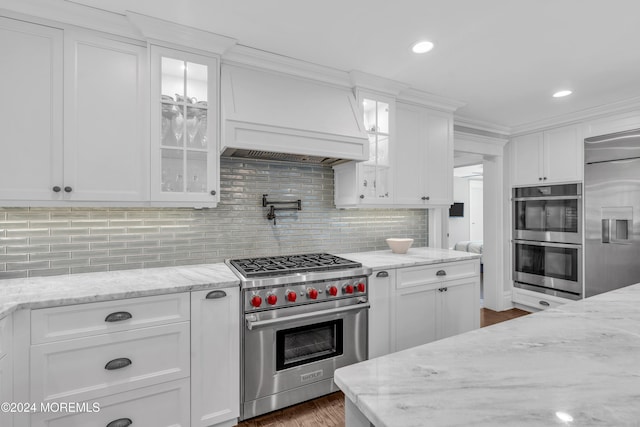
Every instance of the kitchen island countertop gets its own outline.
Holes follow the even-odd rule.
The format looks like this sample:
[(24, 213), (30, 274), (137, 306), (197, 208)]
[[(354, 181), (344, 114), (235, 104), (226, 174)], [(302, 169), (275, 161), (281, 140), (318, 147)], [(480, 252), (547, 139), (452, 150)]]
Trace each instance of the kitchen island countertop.
[(551, 309), (339, 369), (335, 372), (335, 382), (346, 394), (347, 426), (373, 423), (376, 427), (411, 426), (599, 426), (640, 426), (640, 362), (640, 283)]

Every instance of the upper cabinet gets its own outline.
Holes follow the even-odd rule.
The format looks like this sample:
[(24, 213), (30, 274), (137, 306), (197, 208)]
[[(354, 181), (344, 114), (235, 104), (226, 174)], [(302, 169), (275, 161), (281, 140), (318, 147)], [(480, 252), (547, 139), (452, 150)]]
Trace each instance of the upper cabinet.
[(154, 204), (168, 206), (215, 207), (219, 199), (218, 114), (218, 89), (219, 59), (214, 56), (205, 56), (157, 46), (151, 46), (151, 199)]
[(25, 203), (31, 200), (61, 200), (64, 193), (52, 191), (54, 186), (63, 187), (63, 154), (63, 34), (61, 30), (10, 19), (0, 18), (0, 55), (3, 61), (3, 77), (0, 81), (0, 90), (5, 100), (0, 105), (0, 113), (3, 125), (3, 137), (0, 150), (0, 197), (3, 205)]
[(442, 112), (411, 104), (397, 103), (397, 140), (395, 154), (396, 163), (395, 198), (395, 204), (410, 207), (426, 207), (449, 206), (453, 201), (453, 117), (451, 113)]
[(583, 180), (583, 148), (580, 125), (572, 125), (517, 137), (511, 141), (511, 167), (512, 185), (533, 185), (579, 181)]
[(0, 19), (0, 54), (7, 65), (0, 87), (6, 99), (17, 100), (22, 107), (16, 108), (16, 102), (3, 102), (0, 112), (6, 124), (0, 166), (0, 197), (4, 206), (19, 205), (58, 205), (76, 201), (85, 202), (139, 202), (147, 197), (148, 179), (148, 146), (145, 142), (146, 105), (145, 98), (146, 49), (142, 46), (96, 35), (92, 32), (66, 31), (9, 19)]
[(358, 104), (361, 108), (361, 113), (364, 119), (364, 125), (369, 141), (369, 154), (368, 159), (362, 162), (352, 162), (334, 166), (335, 176), (335, 203), (337, 207), (378, 206), (386, 207), (394, 203), (393, 190), (393, 166), (395, 127), (395, 98), (380, 95), (362, 91), (358, 91)]

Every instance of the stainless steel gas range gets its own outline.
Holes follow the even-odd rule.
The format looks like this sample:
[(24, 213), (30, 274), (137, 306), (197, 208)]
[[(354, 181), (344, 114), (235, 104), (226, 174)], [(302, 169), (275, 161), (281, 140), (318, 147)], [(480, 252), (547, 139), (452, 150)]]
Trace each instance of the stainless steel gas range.
[(246, 419), (339, 390), (332, 381), (335, 369), (367, 359), (368, 277), (372, 271), (359, 263), (329, 254), (311, 254), (226, 260), (242, 281), (241, 340), (242, 345), (241, 376), (241, 419)]

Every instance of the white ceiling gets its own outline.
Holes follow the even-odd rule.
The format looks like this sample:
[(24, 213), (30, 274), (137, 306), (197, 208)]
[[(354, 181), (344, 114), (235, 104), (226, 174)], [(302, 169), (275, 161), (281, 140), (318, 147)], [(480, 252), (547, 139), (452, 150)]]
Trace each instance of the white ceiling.
[[(327, 0), (321, 1), (273, 0), (74, 0), (74, 2), (120, 13), (128, 10), (198, 28), (237, 39), (240, 44), (346, 71), (358, 70), (406, 83), (417, 89), (465, 102), (466, 106), (457, 111), (460, 116), (512, 127), (640, 96), (640, 0), (628, 0)], [(428, 39), (437, 44), (432, 52), (418, 56), (409, 51), (411, 44), (420, 39)], [(551, 93), (564, 88), (572, 89), (575, 93), (567, 98), (553, 99)]]

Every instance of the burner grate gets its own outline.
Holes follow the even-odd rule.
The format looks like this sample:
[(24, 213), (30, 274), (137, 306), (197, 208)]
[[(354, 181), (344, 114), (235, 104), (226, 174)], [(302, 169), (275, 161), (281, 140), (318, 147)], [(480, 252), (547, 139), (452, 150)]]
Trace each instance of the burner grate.
[(361, 264), (350, 260), (326, 253), (315, 253), (313, 254), (307, 254), (284, 256), (264, 257), (229, 260), (230, 262), (241, 274), (247, 278), (283, 275), (306, 272), (334, 270), (339, 270), (351, 268), (361, 268)]

